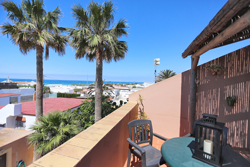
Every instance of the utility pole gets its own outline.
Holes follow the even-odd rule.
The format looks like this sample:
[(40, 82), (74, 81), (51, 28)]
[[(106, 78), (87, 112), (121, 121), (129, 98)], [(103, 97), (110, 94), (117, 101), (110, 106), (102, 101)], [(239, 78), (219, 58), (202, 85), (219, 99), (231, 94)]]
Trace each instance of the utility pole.
[(156, 82), (156, 66), (159, 65), (160, 65), (160, 58), (156, 58), (158, 59), (154, 59), (155, 71), (155, 84)]

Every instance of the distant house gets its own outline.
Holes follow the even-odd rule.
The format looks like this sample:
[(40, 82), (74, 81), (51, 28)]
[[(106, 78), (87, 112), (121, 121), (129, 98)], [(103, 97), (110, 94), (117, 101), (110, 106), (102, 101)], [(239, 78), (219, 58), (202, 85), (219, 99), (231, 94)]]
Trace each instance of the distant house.
[[(21, 100), (20, 98), (21, 102), (32, 101), (33, 99), (33, 94), (35, 93), (35, 89), (33, 88), (17, 88), (19, 89), (15, 88), (17, 89), (0, 89), (0, 94), (12, 93), (15, 94), (20, 94), (21, 98)], [(18, 102), (18, 99), (14, 98), (12, 98), (12, 101), (17, 102)], [(4, 104), (0, 104), (1, 107)]]
[(74, 93), (74, 88), (70, 87), (72, 86), (62, 85), (50, 85), (49, 88), (50, 86), (50, 91), (54, 93)]
[(130, 90), (130, 88), (126, 86), (120, 85), (113, 85), (113, 88), (117, 90)]
[(20, 94), (14, 93), (0, 93), (0, 106), (5, 106), (3, 105), (11, 104), (13, 102), (13, 98), (16, 97), (17, 98), (17, 102), (20, 103), (21, 102), (21, 98)]
[[(10, 128), (17, 128), (21, 129), (30, 130), (31, 124), (32, 126), (35, 122), (36, 116), (36, 101), (28, 101), (30, 102), (26, 102), (17, 104), (9, 104), (4, 106), (0, 106), (0, 115), (1, 113), (0, 122), (0, 129), (5, 127)], [(73, 110), (77, 108), (81, 105), (83, 100), (82, 99), (66, 98), (51, 98), (47, 99), (43, 99), (43, 114), (45, 115), (49, 113), (50, 112), (61, 111), (65, 111), (69, 109)]]

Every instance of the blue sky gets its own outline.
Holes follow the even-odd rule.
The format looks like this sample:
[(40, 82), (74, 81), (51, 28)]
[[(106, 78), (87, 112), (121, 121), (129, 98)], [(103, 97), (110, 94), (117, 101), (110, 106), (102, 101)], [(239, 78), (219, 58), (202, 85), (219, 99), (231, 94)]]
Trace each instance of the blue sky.
[[(127, 41), (129, 49), (125, 59), (117, 62), (104, 63), (103, 68), (103, 78), (107, 81), (121, 81), (154, 82), (154, 58), (161, 58), (161, 63), (157, 68), (157, 72), (167, 69), (171, 69), (178, 74), (190, 69), (191, 63), (190, 57), (183, 60), (182, 53), (202, 30), (206, 27), (209, 22), (228, 0), (194, 0), (190, 1), (184, 0), (177, 0), (173, 1), (165, 0), (113, 0), (116, 7), (115, 21), (117, 21), (121, 18), (125, 18), (128, 22), (130, 27), (128, 36), (121, 39)], [(49, 59), (44, 61), (44, 71), (45, 79), (86, 80), (88, 75), (88, 80), (95, 80), (95, 72), (96, 66), (95, 62), (88, 62), (85, 58), (78, 60), (75, 59), (75, 51), (69, 46), (67, 46), (65, 56), (59, 56), (51, 49)], [(0, 78), (6, 78), (10, 75), (10, 78), (36, 79), (36, 66), (35, 51), (31, 51), (26, 55), (22, 55), (19, 50), (18, 46), (14, 45), (7, 37), (0, 34), (0, 41), (1, 50), (0, 55)], [(46, 11), (52, 11), (58, 4), (63, 12), (63, 16), (59, 25), (66, 27), (74, 27), (75, 21), (71, 13), (71, 7), (79, 2), (85, 9), (91, 0), (78, 1), (74, 0), (67, 1), (63, 0), (44, 0), (46, 7)], [(249, 40), (245, 40), (237, 43), (212, 50), (202, 55), (199, 62), (201, 64), (243, 47), (249, 45)], [(6, 18), (7, 13), (0, 6), (0, 25), (8, 21)], [(13, 0), (15, 3), (20, 4), (22, 0)], [(93, 1), (102, 3), (105, 1)]]

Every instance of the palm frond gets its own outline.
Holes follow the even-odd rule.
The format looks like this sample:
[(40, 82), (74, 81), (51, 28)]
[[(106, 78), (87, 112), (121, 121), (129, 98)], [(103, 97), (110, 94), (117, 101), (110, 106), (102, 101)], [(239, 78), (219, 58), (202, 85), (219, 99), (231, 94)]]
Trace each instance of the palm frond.
[(19, 46), (19, 50), (24, 54), (26, 54), (31, 50), (36, 48), (37, 44), (41, 46), (40, 48), (45, 46), (45, 58), (48, 59), (49, 55), (49, 48), (54, 49), (59, 55), (63, 55), (65, 52), (65, 48), (68, 41), (68, 37), (58, 34), (68, 29), (63, 27), (58, 27), (58, 22), (62, 12), (58, 6), (52, 11), (46, 13), (44, 9), (44, 5), (43, 0), (22, 0), (22, 7), (18, 7), (16, 4), (11, 1), (5, 1), (1, 3), (1, 4), (7, 12), (9, 19), (13, 21), (15, 24), (6, 23), (0, 26), (2, 34), (10, 38), (12, 42)]
[(107, 1), (105, 2), (104, 3), (102, 9), (103, 10), (102, 13), (102, 21), (100, 25), (101, 30), (103, 33), (103, 29), (104, 30), (110, 27), (110, 26), (114, 21), (114, 17), (113, 13), (114, 13), (116, 8), (112, 5), (115, 4), (111, 1)]
[(101, 37), (97, 34), (93, 34), (95, 35), (92, 35), (87, 38), (89, 45), (90, 47), (91, 45), (91, 47), (100, 45), (100, 44), (102, 41)]
[(84, 28), (88, 27), (88, 14), (80, 4), (78, 4), (72, 7), (72, 9), (73, 16), (76, 20), (77, 21), (76, 23), (76, 27), (86, 27)]
[(78, 121), (72, 119), (72, 118), (71, 114), (59, 112), (53, 112), (41, 117), (39, 117), (39, 121), (34, 124), (31, 128), (31, 129), (35, 131), (34, 133), (29, 136), (29, 143), (35, 146), (36, 150), (36, 152), (41, 154), (43, 155), (62, 144), (63, 143), (80, 132), (80, 128), (78, 124)]
[(4, 9), (7, 13), (7, 17), (14, 22), (23, 22), (25, 21), (25, 17), (23, 11), (21, 7), (16, 5), (14, 2), (10, 1), (4, 1), (0, 3), (4, 8)]
[(167, 69), (166, 70), (160, 71), (160, 73), (158, 75), (158, 80), (161, 81), (176, 75), (175, 71), (174, 73), (173, 70)]

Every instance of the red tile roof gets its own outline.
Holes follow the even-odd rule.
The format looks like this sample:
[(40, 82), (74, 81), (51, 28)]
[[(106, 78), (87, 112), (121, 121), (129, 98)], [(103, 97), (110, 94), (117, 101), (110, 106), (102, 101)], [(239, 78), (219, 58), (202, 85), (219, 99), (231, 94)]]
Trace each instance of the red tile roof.
[[(59, 111), (65, 111), (65, 110), (74, 108), (80, 106), (84, 100), (83, 99), (67, 98), (48, 98), (45, 100), (44, 98), (43, 103), (43, 114), (46, 114), (50, 112)], [(36, 113), (36, 101), (28, 101), (30, 102), (26, 102), (22, 103), (22, 114), (27, 115), (35, 115)], [(45, 103), (46, 101), (46, 105)]]
[(0, 97), (5, 97), (15, 95), (19, 95), (21, 94), (13, 93), (2, 93), (1, 92)]

